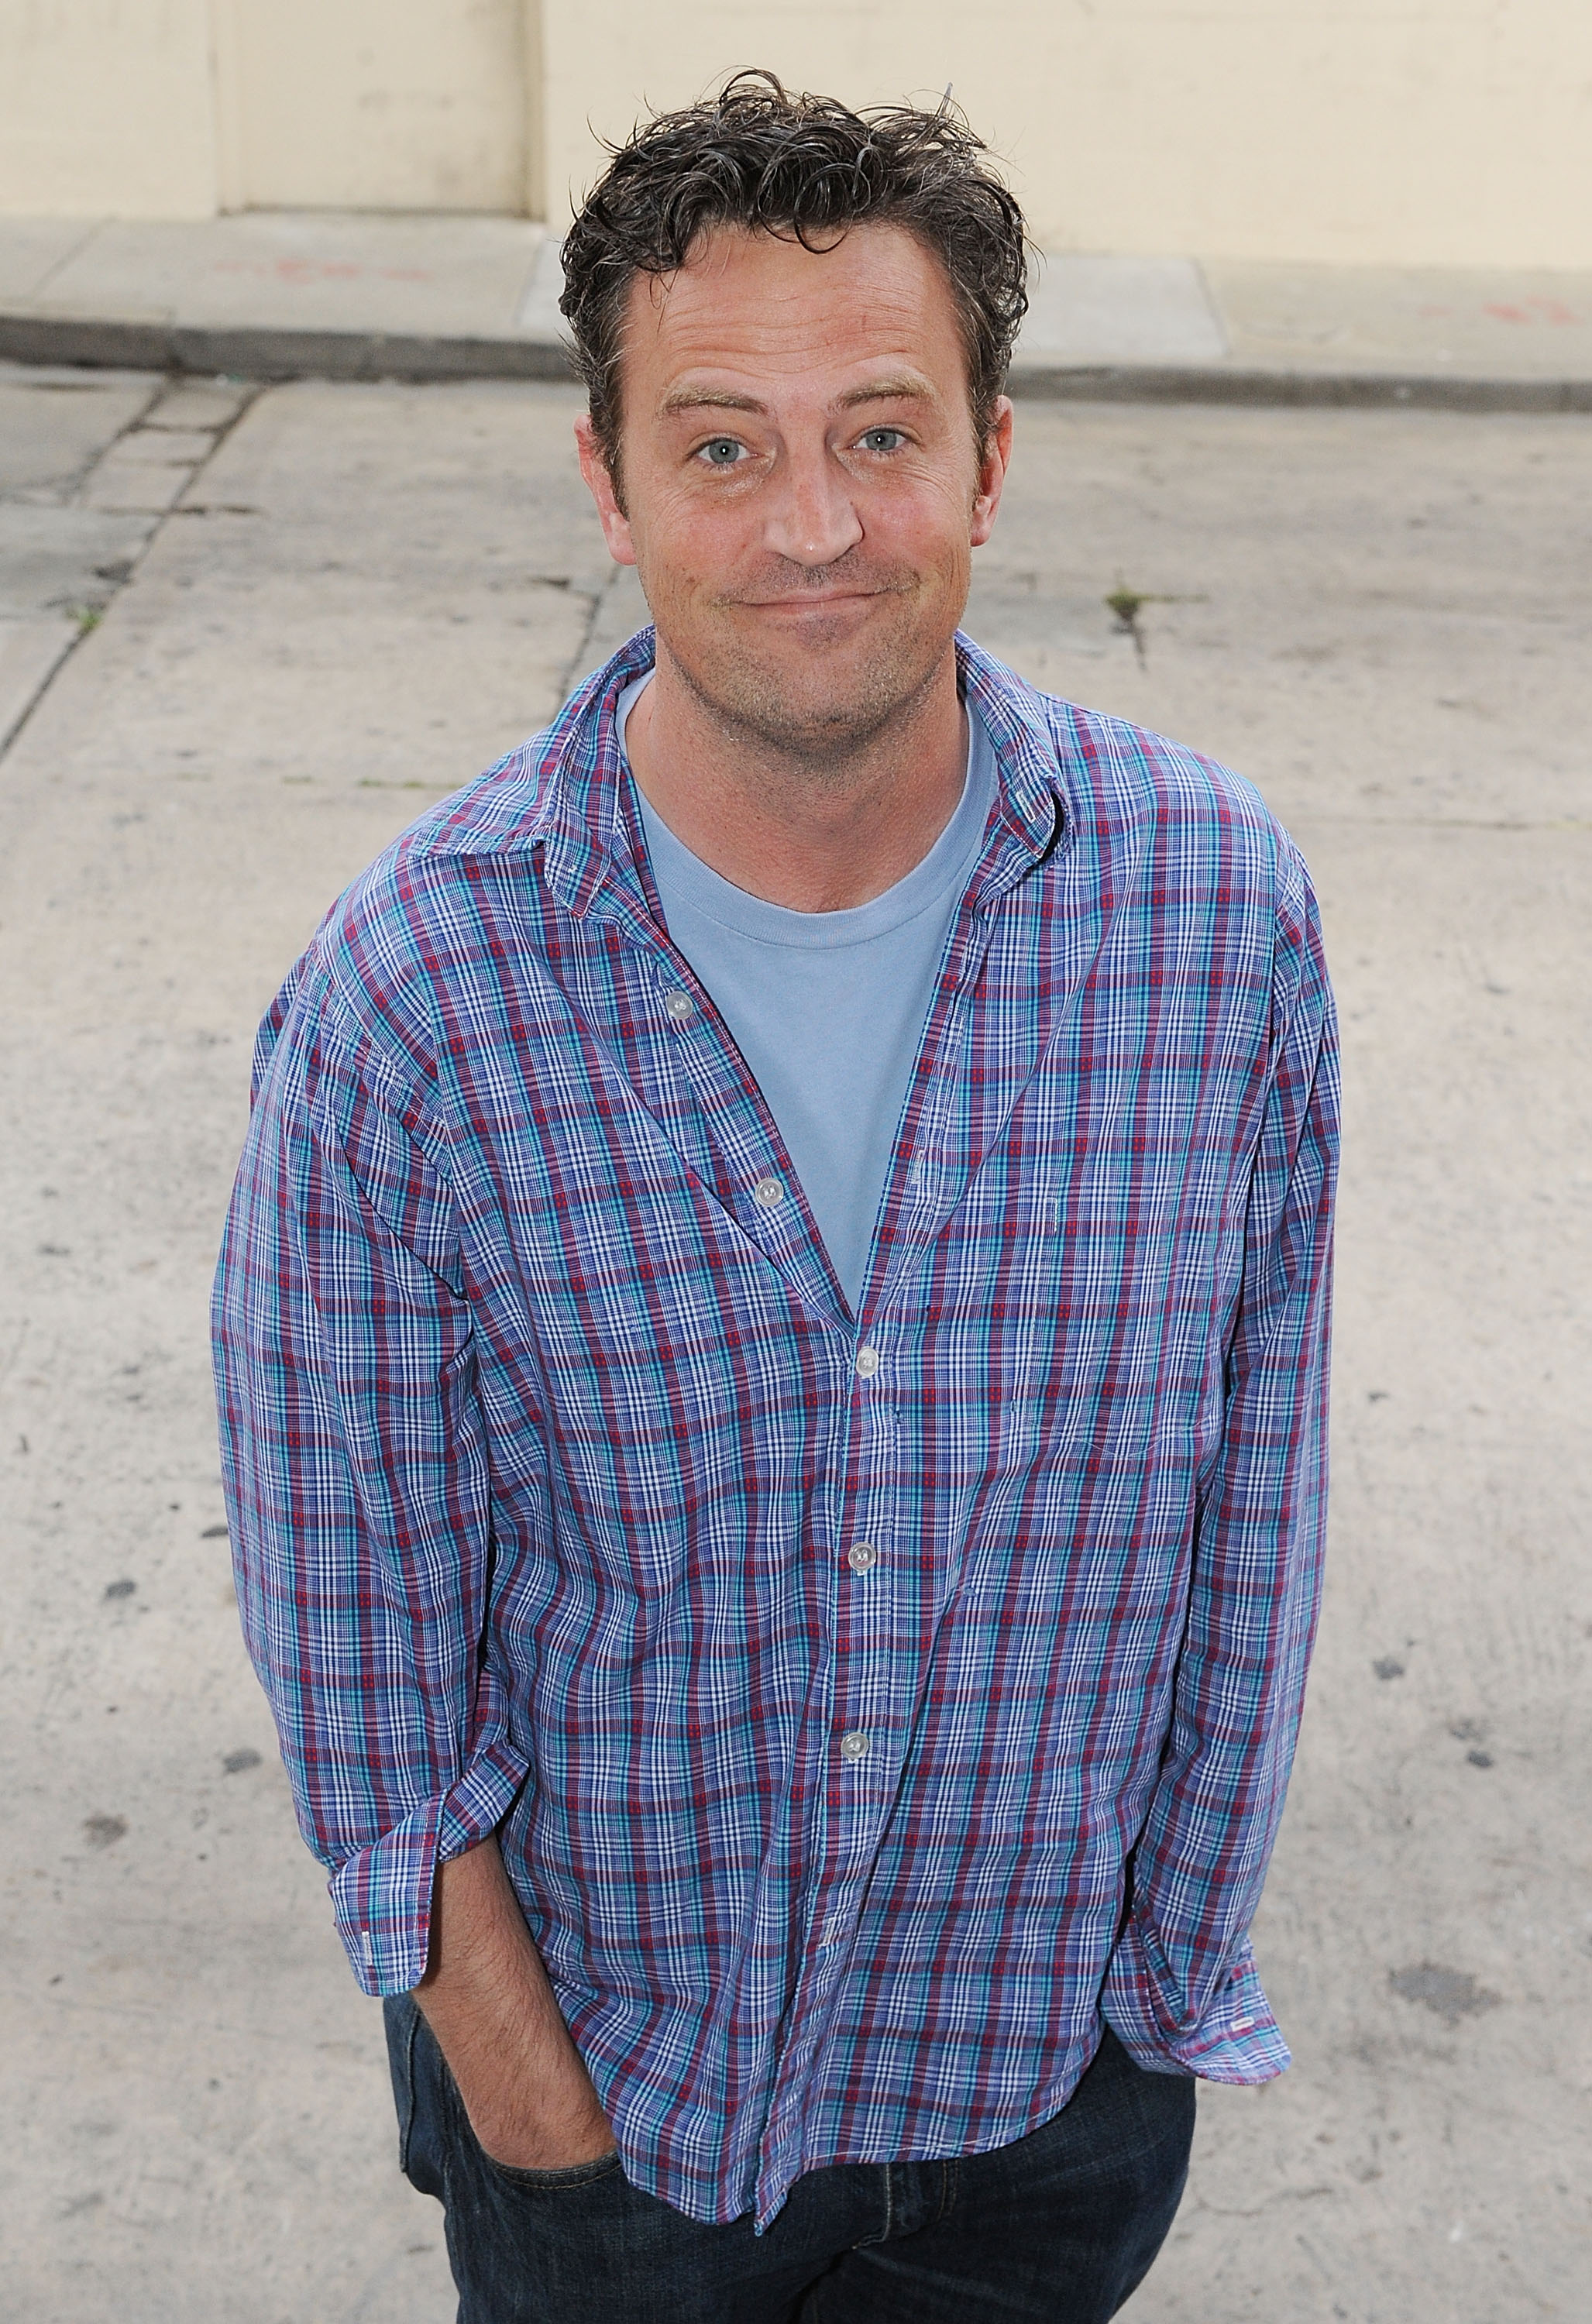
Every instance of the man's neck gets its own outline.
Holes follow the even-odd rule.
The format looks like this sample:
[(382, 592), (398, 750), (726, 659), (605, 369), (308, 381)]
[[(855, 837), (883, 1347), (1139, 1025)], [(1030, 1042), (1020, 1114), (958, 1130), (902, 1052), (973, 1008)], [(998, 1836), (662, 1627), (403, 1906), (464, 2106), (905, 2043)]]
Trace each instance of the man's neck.
[(762, 738), (718, 719), (660, 648), (655, 674), (632, 707), (625, 736), (632, 772), (649, 803), (685, 845), (737, 888), (790, 909), (829, 912), (862, 905), (897, 883), (929, 852), (956, 809), (966, 777), (968, 730), (952, 653), (918, 697), (883, 730), (855, 748), (818, 762), (781, 752)]

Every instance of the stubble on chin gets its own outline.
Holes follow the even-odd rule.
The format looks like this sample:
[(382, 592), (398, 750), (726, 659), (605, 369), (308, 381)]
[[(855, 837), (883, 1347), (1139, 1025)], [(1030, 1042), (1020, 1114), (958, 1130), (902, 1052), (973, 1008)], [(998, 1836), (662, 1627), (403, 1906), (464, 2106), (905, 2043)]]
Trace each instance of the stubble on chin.
[(915, 577), (888, 590), (893, 620), (867, 624), (863, 635), (828, 655), (821, 645), (808, 651), (759, 652), (740, 606), (732, 600), (713, 605), (710, 624), (692, 623), (690, 634), (668, 636), (659, 624), (659, 645), (700, 708), (723, 733), (759, 754), (799, 764), (814, 776), (831, 769), (837, 777), (928, 691), (950, 649), (951, 631), (925, 630)]

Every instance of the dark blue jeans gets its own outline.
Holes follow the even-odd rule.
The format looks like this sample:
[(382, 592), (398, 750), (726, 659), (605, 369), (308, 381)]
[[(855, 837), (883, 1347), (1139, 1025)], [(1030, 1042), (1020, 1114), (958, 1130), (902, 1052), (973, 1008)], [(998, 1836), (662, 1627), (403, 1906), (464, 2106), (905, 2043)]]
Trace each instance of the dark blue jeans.
[(700, 2224), (630, 2183), (615, 2154), (558, 2171), (519, 2171), (495, 2163), (480, 2149), (438, 2046), (412, 2001), (405, 1996), (384, 2005), (400, 2134), (400, 2162), (414, 2186), (445, 2203), (448, 2252), (460, 2298), (457, 2324), (1105, 2324), (1142, 2280), (1164, 2238), (1183, 2190), (1195, 2109), (1192, 2080), (1144, 2072), (1109, 2033), (1069, 2103), (1032, 2134), (997, 2150), (944, 2161), (833, 2164), (802, 2176), (763, 2236), (754, 2236), (750, 2211), (727, 2225)]

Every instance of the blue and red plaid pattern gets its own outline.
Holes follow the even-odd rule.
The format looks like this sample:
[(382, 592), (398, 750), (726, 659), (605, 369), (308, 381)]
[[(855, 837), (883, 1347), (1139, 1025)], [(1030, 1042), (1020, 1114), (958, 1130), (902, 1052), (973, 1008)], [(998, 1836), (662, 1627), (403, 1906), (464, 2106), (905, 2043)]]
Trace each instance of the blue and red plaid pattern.
[(714, 1010), (661, 929), (612, 711), (653, 650), (643, 632), (536, 739), (404, 833), (331, 911), (270, 1012), (216, 1288), (217, 1376), (228, 1504), (247, 1644), (274, 1710), (304, 1836), (328, 1869), (339, 1927), (367, 1992), (410, 1988), (424, 1969), (434, 1866), (499, 1828), (509, 1873), (633, 2181), (700, 2220), (772, 2219), (798, 2175), (829, 2163), (965, 2154), (1018, 2139), (1066, 2100), (1108, 2021), (1144, 2066), (1253, 2083), (1288, 2061), (1247, 1943), (1284, 1793), (1317, 1609), (1322, 1534), (1336, 1048), (1314, 903), (1298, 853), (1247, 785), (1182, 748), (1031, 688), (961, 639), (962, 678), (997, 745), (1001, 792), (951, 939), (901, 1125), (860, 1314), (850, 1314), (769, 1115)]

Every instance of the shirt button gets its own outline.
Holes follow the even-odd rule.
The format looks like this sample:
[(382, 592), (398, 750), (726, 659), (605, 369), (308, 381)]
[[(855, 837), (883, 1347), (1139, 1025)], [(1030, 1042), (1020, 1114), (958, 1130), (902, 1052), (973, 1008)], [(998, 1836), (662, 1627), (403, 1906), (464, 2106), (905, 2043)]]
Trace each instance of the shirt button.
[(786, 1190), (782, 1182), (770, 1175), (759, 1180), (753, 1189), (754, 1198), (759, 1206), (768, 1211), (777, 1208), (784, 1202)]
[(859, 1573), (868, 1572), (878, 1561), (879, 1554), (876, 1546), (870, 1542), (862, 1541), (853, 1545), (847, 1553), (848, 1563), (851, 1569)]
[(857, 1352), (854, 1361), (854, 1368), (857, 1375), (864, 1379), (872, 1379), (879, 1370), (881, 1359), (878, 1351), (870, 1346), (865, 1346)]
[(695, 1005), (691, 994), (683, 989), (676, 989), (667, 993), (665, 1000), (665, 1007), (668, 1017), (677, 1024), (683, 1024), (695, 1014)]
[(841, 1756), (848, 1761), (856, 1762), (867, 1757), (870, 1747), (870, 1738), (865, 1730), (851, 1730), (842, 1736), (840, 1745)]

